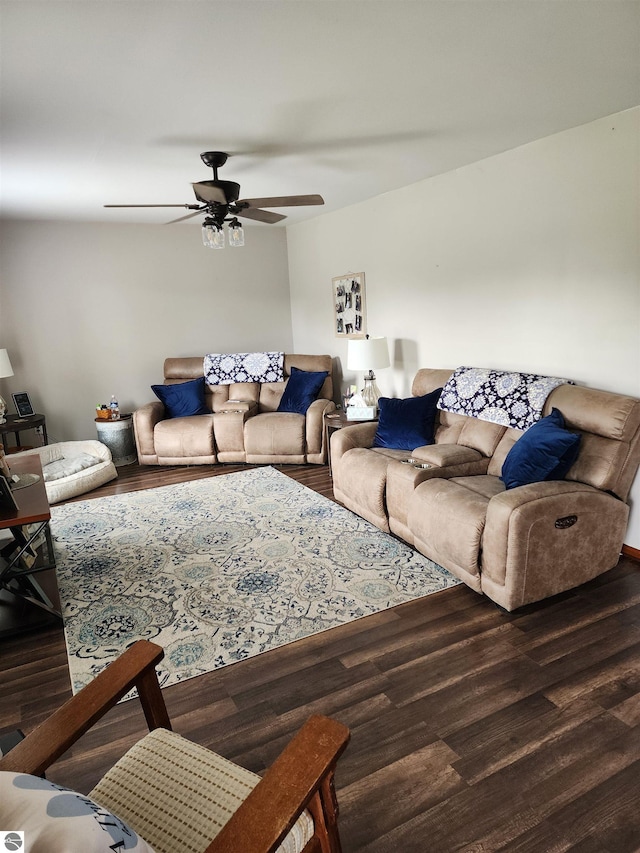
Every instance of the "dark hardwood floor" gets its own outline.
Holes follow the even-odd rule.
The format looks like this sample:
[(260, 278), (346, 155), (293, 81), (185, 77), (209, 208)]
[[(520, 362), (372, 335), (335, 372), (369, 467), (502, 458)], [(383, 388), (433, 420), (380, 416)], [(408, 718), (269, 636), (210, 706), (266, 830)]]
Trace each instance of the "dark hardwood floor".
[[(572, 592), (509, 615), (463, 585), (377, 614), (166, 689), (164, 693), (175, 730), (260, 773), (310, 713), (321, 712), (340, 719), (352, 729), (352, 740), (338, 767), (337, 786), (344, 853), (479, 851), (556, 851), (622, 853), (640, 850), (640, 565), (624, 557), (613, 571)], [(62, 629), (54, 627), (0, 640), (0, 733), (20, 727), (29, 731), (71, 694)], [(119, 705), (49, 772), (50, 779), (86, 790), (146, 729), (136, 700)], [(132, 466), (119, 469), (119, 479), (82, 499), (234, 471), (238, 466), (155, 469)], [(331, 482), (325, 467), (275, 466), (330, 498)]]

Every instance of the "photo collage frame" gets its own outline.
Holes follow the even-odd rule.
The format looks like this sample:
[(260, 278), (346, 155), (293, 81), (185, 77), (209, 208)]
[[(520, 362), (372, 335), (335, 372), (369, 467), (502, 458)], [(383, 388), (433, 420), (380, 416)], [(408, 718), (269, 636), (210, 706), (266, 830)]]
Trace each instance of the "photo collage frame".
[(363, 272), (358, 273), (350, 273), (332, 278), (332, 290), (334, 310), (334, 332), (336, 337), (351, 338), (365, 337), (366, 333), (365, 277)]

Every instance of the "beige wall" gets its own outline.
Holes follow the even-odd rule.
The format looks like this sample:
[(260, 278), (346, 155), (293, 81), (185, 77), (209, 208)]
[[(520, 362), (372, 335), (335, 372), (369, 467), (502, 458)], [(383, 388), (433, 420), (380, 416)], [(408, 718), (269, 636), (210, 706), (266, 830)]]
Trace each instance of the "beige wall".
[(122, 411), (129, 411), (154, 398), (149, 386), (163, 381), (162, 365), (166, 356), (198, 355), (213, 351), (278, 350), (292, 351), (292, 341), (285, 230), (281, 228), (249, 227), (244, 248), (215, 251), (203, 248), (197, 226), (156, 226), (4, 221), (0, 230), (0, 347), (7, 347), (16, 376), (0, 381), (0, 391), (6, 398), (13, 391), (27, 389), (37, 410), (45, 413), (52, 440), (95, 437), (94, 406), (118, 394)]
[[(458, 170), (288, 228), (289, 265), (295, 350), (304, 339), (308, 351), (330, 351), (346, 363), (346, 342), (333, 336), (331, 278), (349, 271), (366, 273), (368, 331), (388, 338), (394, 367), (378, 372), (378, 385), (384, 394), (407, 396), (416, 367), (492, 366), (568, 377), (582, 384), (640, 396), (640, 217), (639, 166), (640, 112), (637, 108), (549, 137)], [(632, 495), (633, 509), (626, 543), (640, 549), (640, 481), (637, 477)], [(345, 383), (356, 379), (345, 370)]]

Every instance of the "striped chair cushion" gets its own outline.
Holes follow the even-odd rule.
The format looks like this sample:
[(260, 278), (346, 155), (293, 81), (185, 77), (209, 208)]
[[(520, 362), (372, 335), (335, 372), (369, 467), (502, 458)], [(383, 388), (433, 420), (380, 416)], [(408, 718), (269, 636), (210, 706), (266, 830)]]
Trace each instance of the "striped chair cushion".
[[(260, 780), (259, 776), (238, 766), (226, 759), (172, 732), (157, 728), (133, 746), (106, 774), (90, 794), (92, 798), (130, 824), (141, 837), (154, 847), (156, 853), (202, 853)], [(305, 810), (278, 849), (278, 853), (300, 853), (313, 834), (313, 820)]]

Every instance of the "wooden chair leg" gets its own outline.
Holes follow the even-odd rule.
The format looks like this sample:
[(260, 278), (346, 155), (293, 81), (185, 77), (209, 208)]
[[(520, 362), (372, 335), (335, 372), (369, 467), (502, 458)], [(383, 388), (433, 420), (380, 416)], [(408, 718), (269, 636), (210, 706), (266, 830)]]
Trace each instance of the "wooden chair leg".
[(334, 775), (332, 771), (323, 778), (317, 791), (307, 806), (308, 810), (312, 816), (314, 823), (315, 831), (319, 841), (321, 853), (341, 853), (342, 849), (337, 824), (339, 810), (334, 783)]

